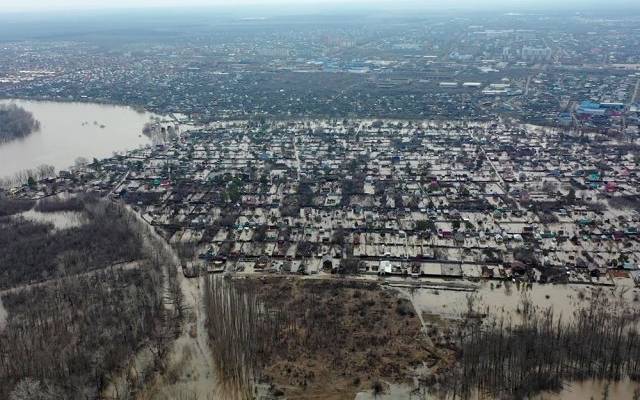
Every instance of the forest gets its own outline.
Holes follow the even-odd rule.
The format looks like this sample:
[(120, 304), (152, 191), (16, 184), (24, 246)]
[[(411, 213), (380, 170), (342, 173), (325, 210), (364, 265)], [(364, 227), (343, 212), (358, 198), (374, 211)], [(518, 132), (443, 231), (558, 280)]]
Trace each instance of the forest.
[(161, 330), (162, 300), (156, 289), (161, 283), (159, 274), (149, 267), (140, 269), (100, 271), (94, 274), (72, 278), (4, 295), (2, 301), (9, 314), (5, 329), (0, 336), (0, 398), (16, 400), (41, 397), (24, 397), (37, 385), (39, 393), (49, 393), (46, 398), (86, 399), (97, 398), (108, 382), (110, 373), (118, 369), (124, 361), (138, 350), (140, 346)]
[[(53, 278), (85, 272), (115, 264), (137, 260), (141, 257), (142, 237), (130, 229), (126, 214), (119, 206), (87, 197), (82, 200), (70, 199), (65, 202), (58, 200), (50, 200), (36, 204), (36, 210), (46, 211), (79, 210), (78, 202), (82, 202), (83, 213), (87, 215), (86, 222), (78, 226), (62, 230), (54, 229), (53, 225), (26, 219), (22, 217), (0, 217), (0, 290), (11, 288), (17, 285), (43, 281)], [(30, 204), (14, 201), (8, 202), (15, 211), (23, 211)]]
[[(15, 215), (0, 217), (0, 267), (2, 271), (0, 306), (7, 312), (6, 319), (0, 326), (0, 399), (25, 400), (91, 399), (102, 398), (105, 390), (116, 386), (115, 399), (132, 399), (158, 373), (162, 373), (169, 347), (177, 335), (181, 320), (175, 269), (168, 266), (162, 245), (153, 239), (148, 227), (139, 223), (134, 215), (121, 205), (90, 197), (47, 200), (34, 206), (42, 212), (81, 210), (86, 216), (83, 226), (56, 230), (52, 225), (34, 222)], [(133, 360), (144, 347), (154, 356), (149, 368), (129, 373)], [(35, 204), (4, 200), (17, 213)], [(125, 265), (121, 261), (134, 261)]]
[(33, 116), (33, 114), (14, 104), (10, 104), (8, 105), (0, 105), (0, 143), (25, 137), (39, 129), (40, 124)]
[[(527, 399), (544, 392), (561, 390), (568, 383), (593, 379), (607, 381), (640, 380), (640, 337), (637, 331), (640, 312), (624, 298), (624, 293), (611, 293), (596, 288), (588, 294), (583, 305), (572, 315), (564, 318), (554, 315), (553, 309), (539, 309), (525, 293), (518, 308), (518, 319), (501, 316), (483, 316), (475, 311), (472, 295), (468, 300), (468, 313), (437, 328), (428, 323), (424, 334), (411, 302), (375, 283), (355, 282), (343, 278), (330, 281), (268, 278), (225, 279), (212, 277), (205, 281), (205, 306), (210, 316), (207, 327), (216, 366), (230, 398), (249, 399), (267, 389), (270, 395), (282, 395), (293, 398), (348, 398), (363, 390), (384, 391), (384, 383), (408, 383), (413, 376), (417, 379), (416, 398), (471, 399), (479, 398)], [(639, 390), (633, 398), (640, 398)]]

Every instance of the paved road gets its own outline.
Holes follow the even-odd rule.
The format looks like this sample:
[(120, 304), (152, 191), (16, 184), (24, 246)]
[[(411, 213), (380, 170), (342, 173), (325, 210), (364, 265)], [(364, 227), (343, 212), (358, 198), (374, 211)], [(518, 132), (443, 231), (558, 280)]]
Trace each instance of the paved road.
[(293, 145), (295, 157), (295, 165), (297, 176), (298, 182), (300, 181), (301, 173), (301, 165), (298, 148), (297, 145), (297, 136), (298, 135), (294, 134), (293, 139)]
[(640, 90), (640, 79), (639, 79), (636, 84), (634, 92), (632, 96), (631, 103), (632, 104), (634, 104), (636, 101), (638, 97)]

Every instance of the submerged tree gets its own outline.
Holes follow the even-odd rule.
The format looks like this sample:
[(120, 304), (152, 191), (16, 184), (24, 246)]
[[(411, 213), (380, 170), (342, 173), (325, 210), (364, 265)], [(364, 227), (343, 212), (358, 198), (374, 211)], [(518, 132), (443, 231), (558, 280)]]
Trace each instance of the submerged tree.
[(524, 398), (546, 390), (559, 390), (565, 382), (587, 379), (619, 380), (625, 378), (638, 379), (640, 375), (640, 342), (637, 330), (637, 324), (640, 314), (626, 306), (621, 296), (611, 299), (599, 291), (595, 291), (588, 306), (575, 312), (574, 316), (569, 322), (556, 317), (551, 309), (536, 310), (527, 298), (523, 298), (521, 309), (522, 323), (515, 324), (498, 319), (482, 323), (471, 323), (461, 330), (459, 337), (459, 355), (456, 366), (446, 381), (446, 391), (450, 397), (468, 399), (476, 393), (482, 393), (501, 398)]
[(40, 124), (33, 116), (33, 114), (14, 104), (10, 104), (8, 105), (0, 105), (0, 142), (8, 141), (21, 138), (27, 136), (40, 128)]

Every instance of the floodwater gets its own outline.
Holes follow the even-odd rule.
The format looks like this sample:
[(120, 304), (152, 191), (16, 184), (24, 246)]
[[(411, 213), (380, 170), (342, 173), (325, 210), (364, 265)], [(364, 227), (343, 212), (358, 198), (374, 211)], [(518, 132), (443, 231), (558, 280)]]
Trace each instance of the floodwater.
[(0, 178), (10, 177), (23, 170), (32, 169), (44, 164), (52, 165), (58, 170), (69, 168), (79, 156), (87, 159), (111, 157), (113, 153), (136, 148), (151, 143), (150, 139), (142, 134), (142, 127), (156, 115), (146, 112), (139, 112), (129, 107), (84, 103), (17, 100), (0, 100), (0, 104), (13, 103), (31, 112), (40, 123), (40, 130), (22, 139), (0, 144)]
[[(635, 394), (640, 392), (640, 384), (627, 379), (617, 382), (610, 382), (599, 380), (588, 380), (580, 382), (567, 383), (561, 391), (557, 392), (544, 392), (531, 398), (531, 400), (599, 400), (603, 399), (618, 400), (633, 400)], [(375, 395), (371, 391), (361, 392), (356, 395), (355, 400), (449, 400), (430, 393), (423, 389), (416, 390), (409, 385), (395, 384), (387, 384), (386, 390), (382, 393)], [(472, 396), (471, 398), (475, 400), (495, 400), (485, 396)]]
[[(629, 379), (618, 382), (609, 382), (598, 380), (590, 380), (572, 383), (565, 385), (564, 389), (557, 393), (542, 393), (531, 400), (590, 400), (588, 399), (598, 400), (606, 398), (616, 400), (632, 400), (636, 391), (640, 391), (640, 384), (632, 382)], [(604, 396), (606, 391), (607, 397)]]
[[(442, 290), (421, 289), (415, 290), (412, 295), (406, 290), (402, 290), (412, 301), (417, 311), (422, 313), (439, 315), (446, 318), (459, 318), (468, 311), (468, 296), (474, 296), (473, 311), (498, 317), (513, 318), (515, 323), (522, 308), (522, 302), (524, 295), (538, 311), (553, 308), (554, 317), (567, 321), (573, 319), (575, 310), (587, 306), (594, 290), (601, 290), (612, 299), (621, 295), (622, 287), (596, 287), (584, 285), (568, 285), (535, 284), (529, 288), (523, 284), (517, 285), (511, 282), (490, 282), (482, 281), (474, 293)], [(627, 288), (622, 296), (629, 305), (639, 293), (637, 289)]]
[[(430, 314), (452, 319), (461, 318), (469, 309), (468, 297), (473, 295), (473, 311), (512, 321), (516, 323), (520, 322), (523, 296), (538, 310), (553, 309), (555, 318), (560, 318), (564, 321), (572, 320), (576, 309), (587, 307), (590, 299), (596, 291), (600, 291), (610, 299), (624, 299), (625, 304), (634, 304), (638, 299), (638, 289), (621, 284), (617, 287), (597, 287), (585, 285), (548, 285), (536, 284), (532, 286), (518, 285), (512, 282), (483, 282), (465, 285), (464, 289), (475, 286), (475, 292), (446, 290), (445, 285), (438, 288), (408, 290), (404, 288), (398, 288), (406, 297), (411, 299), (417, 311), (426, 314)], [(561, 392), (545, 392), (532, 398), (532, 400), (599, 400), (604, 398), (632, 400), (636, 391), (640, 389), (640, 384), (626, 379), (619, 382), (610, 382), (595, 380), (567, 383)], [(411, 385), (390, 385), (388, 392), (376, 398), (385, 399), (437, 399), (437, 396), (416, 392)], [(366, 400), (374, 397), (371, 392), (357, 394), (356, 400)], [(443, 285), (443, 281), (434, 281), (432, 286)], [(608, 397), (603, 396), (606, 390)]]
[(57, 212), (50, 212), (46, 213), (35, 211), (34, 209), (24, 212), (19, 215), (31, 221), (53, 225), (54, 229), (58, 230), (62, 230), (80, 226), (85, 223), (86, 219), (85, 215), (80, 212), (71, 211)]
[[(168, 371), (173, 369), (179, 372), (178, 380), (168, 379), (168, 373), (158, 376), (158, 380), (152, 380), (141, 392), (142, 397), (151, 398), (160, 400), (196, 398), (206, 400), (225, 399), (222, 388), (218, 381), (208, 341), (208, 337), (205, 326), (207, 314), (202, 299), (204, 286), (200, 282), (205, 278), (195, 279), (187, 279), (183, 277), (180, 260), (175, 251), (154, 229), (149, 229), (150, 237), (146, 242), (152, 249), (157, 245), (162, 246), (164, 256), (169, 261), (165, 264), (164, 275), (168, 274), (168, 268), (178, 268), (177, 279), (184, 296), (185, 305), (191, 310), (190, 317), (184, 323), (180, 334), (172, 344), (168, 359)], [(115, 389), (123, 385), (123, 375), (117, 375), (114, 380), (107, 388), (104, 394), (108, 398), (112, 397)], [(141, 368), (150, 361), (148, 349), (144, 349), (135, 356), (135, 365)], [(127, 207), (141, 225), (141, 227), (148, 227), (139, 215)], [(173, 307), (168, 304), (164, 307)]]
[(387, 383), (384, 391), (381, 393), (374, 394), (372, 390), (357, 393), (355, 399), (356, 400), (416, 400), (429, 399), (425, 393), (420, 391), (415, 393), (412, 387), (408, 385), (398, 384), (389, 384)]

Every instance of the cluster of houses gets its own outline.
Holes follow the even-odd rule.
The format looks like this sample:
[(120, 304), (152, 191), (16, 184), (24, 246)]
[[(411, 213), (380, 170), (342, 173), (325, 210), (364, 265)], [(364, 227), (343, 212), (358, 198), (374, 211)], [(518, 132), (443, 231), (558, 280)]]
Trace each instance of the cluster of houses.
[(185, 275), (192, 276), (207, 272), (301, 274), (353, 274), (460, 279), (513, 279), (527, 281), (612, 285), (640, 283), (640, 170), (637, 145), (598, 135), (501, 124), (380, 120), (221, 121), (184, 134), (169, 142), (93, 163), (13, 191), (15, 196), (40, 197), (55, 193), (96, 191), (128, 203), (183, 254)]

